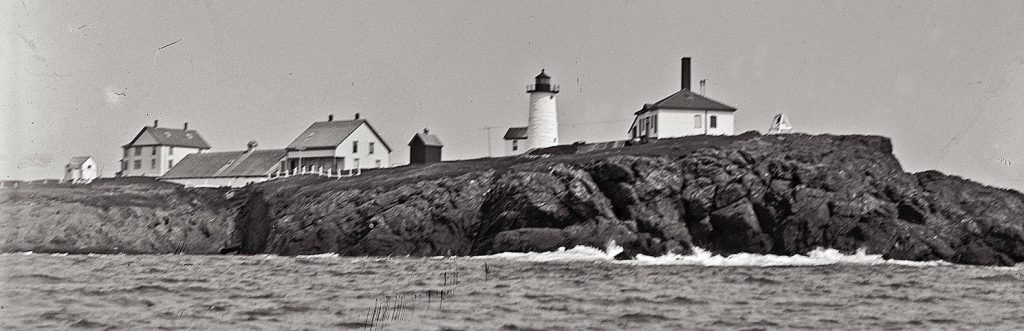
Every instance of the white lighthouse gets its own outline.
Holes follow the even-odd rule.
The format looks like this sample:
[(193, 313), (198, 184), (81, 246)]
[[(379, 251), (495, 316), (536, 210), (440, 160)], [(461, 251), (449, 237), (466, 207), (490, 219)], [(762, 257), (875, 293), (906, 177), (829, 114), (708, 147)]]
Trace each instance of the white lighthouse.
[(527, 91), (530, 95), (530, 100), (529, 121), (527, 129), (527, 149), (543, 148), (558, 145), (558, 130), (556, 100), (555, 96), (559, 91), (558, 86), (550, 84), (550, 77), (544, 73), (543, 68), (541, 73), (535, 77), (535, 84), (527, 87)]

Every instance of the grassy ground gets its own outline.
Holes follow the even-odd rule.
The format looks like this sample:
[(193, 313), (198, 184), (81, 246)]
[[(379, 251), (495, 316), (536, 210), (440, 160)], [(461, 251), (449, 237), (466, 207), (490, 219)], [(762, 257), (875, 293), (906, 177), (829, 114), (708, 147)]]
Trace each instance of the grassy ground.
[(522, 169), (543, 169), (555, 163), (585, 163), (617, 155), (658, 156), (677, 158), (690, 154), (702, 148), (719, 148), (735, 142), (750, 139), (759, 135), (755, 132), (748, 132), (737, 136), (695, 136), (656, 140), (641, 144), (629, 145), (622, 141), (614, 142), (574, 145), (562, 145), (533, 151), (527, 155), (448, 161), (426, 165), (409, 165), (391, 168), (366, 170), (359, 176), (337, 179), (331, 179), (314, 176), (301, 176), (267, 182), (261, 185), (264, 189), (276, 191), (292, 187), (326, 183), (317, 189), (330, 190), (388, 188), (428, 180), (461, 175), (476, 171), (500, 171), (511, 168)]

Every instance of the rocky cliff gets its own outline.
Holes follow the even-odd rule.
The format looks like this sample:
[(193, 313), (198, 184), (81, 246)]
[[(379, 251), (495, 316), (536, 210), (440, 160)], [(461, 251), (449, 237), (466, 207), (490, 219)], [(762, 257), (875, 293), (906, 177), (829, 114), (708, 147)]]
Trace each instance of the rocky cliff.
[[(211, 252), (224, 245), (238, 247), (240, 253), (376, 255), (472, 255), (511, 251), (547, 251), (563, 246), (586, 245), (602, 247), (611, 239), (625, 248), (624, 257), (636, 254), (659, 255), (670, 251), (684, 253), (696, 246), (721, 254), (743, 252), (800, 255), (821, 246), (851, 252), (860, 248), (895, 259), (947, 261), (972, 264), (1006, 265), (1024, 261), (1024, 194), (990, 187), (936, 172), (906, 173), (894, 157), (889, 139), (870, 136), (788, 135), (764, 136), (751, 133), (732, 137), (687, 137), (626, 146), (611, 144), (557, 146), (518, 157), (481, 159), (369, 171), (358, 177), (337, 179), (303, 176), (267, 182), (232, 191), (200, 191), (166, 186), (114, 205), (91, 198), (69, 198), (67, 194), (15, 193), (0, 201), (0, 215), (5, 215), (2, 250), (107, 251), (160, 252)], [(119, 189), (108, 196), (129, 197)]]
[(698, 137), (663, 140), (640, 145), (597, 150), (563, 146), (513, 158), (473, 160), (384, 170), (355, 179), (335, 180), (304, 178), (275, 181), (252, 187), (236, 223), (244, 253), (308, 254), (330, 252), (346, 255), (468, 255), (512, 251), (547, 251), (561, 246), (588, 245), (602, 247), (611, 239), (626, 249), (625, 254), (659, 255), (669, 251), (686, 252), (695, 245), (722, 254), (741, 252), (799, 255), (821, 246), (852, 252), (859, 248), (894, 259), (919, 260), (940, 259), (958, 263), (1004, 265), (1024, 261), (1024, 196), (1017, 192), (993, 188), (934, 172), (907, 174), (893, 156), (888, 138), (865, 136), (745, 135), (736, 137)]
[(228, 190), (198, 189), (185, 189), (175, 184), (164, 183), (151, 179), (137, 178), (101, 181), (87, 185), (25, 185), (14, 189), (8, 188), (0, 190), (0, 252), (16, 252), (27, 251), (57, 253), (188, 253), (193, 254), (216, 253), (225, 242), (229, 241), (236, 210), (225, 196)]

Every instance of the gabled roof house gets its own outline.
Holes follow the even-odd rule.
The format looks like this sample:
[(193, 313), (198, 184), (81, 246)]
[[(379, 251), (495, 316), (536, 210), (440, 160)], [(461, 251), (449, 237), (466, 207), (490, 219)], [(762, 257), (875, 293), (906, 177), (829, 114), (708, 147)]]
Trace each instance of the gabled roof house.
[(287, 159), (286, 164), (289, 171), (299, 171), (305, 169), (316, 171), (320, 169), (327, 171), (378, 168), (390, 166), (389, 156), (392, 149), (366, 119), (359, 119), (358, 113), (353, 120), (335, 121), (333, 115), (329, 115), (327, 121), (313, 123), (287, 146)]
[(188, 129), (188, 123), (185, 123), (182, 129), (158, 127), (159, 122), (155, 120), (153, 126), (146, 126), (127, 144), (122, 146), (123, 154), (119, 176), (148, 176), (157, 177), (162, 175), (170, 169), (179, 160), (188, 154), (199, 153), (212, 148), (197, 131)]

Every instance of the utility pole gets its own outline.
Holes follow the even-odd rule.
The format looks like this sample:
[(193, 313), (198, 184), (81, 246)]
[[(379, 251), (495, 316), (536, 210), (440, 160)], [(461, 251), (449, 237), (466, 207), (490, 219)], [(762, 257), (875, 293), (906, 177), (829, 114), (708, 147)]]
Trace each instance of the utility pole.
[(485, 126), (484, 129), (486, 130), (487, 134), (487, 139), (486, 139), (488, 151), (488, 157), (493, 157), (492, 153), (491, 140), (490, 142), (491, 134), (491, 129), (495, 128), (499, 128), (495, 126)]

